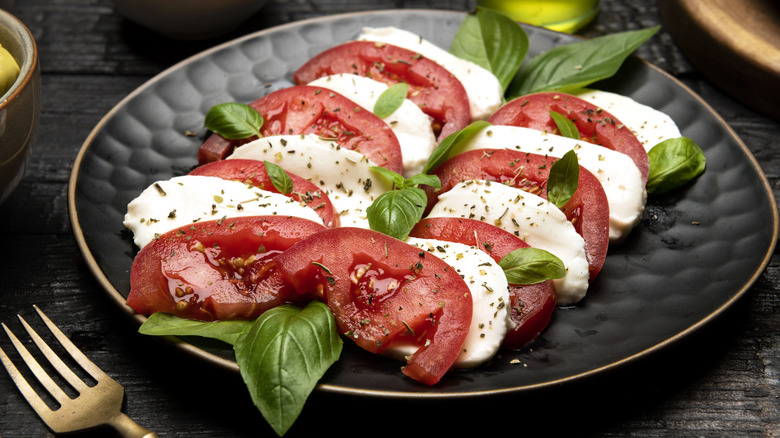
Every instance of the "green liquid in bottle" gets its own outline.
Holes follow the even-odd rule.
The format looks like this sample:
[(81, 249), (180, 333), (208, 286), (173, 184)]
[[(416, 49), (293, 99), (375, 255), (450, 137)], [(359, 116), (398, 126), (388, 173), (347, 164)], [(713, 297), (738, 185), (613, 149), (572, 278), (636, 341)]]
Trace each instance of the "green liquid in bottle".
[(598, 0), (480, 0), (479, 5), (502, 12), (516, 21), (544, 27), (561, 32), (572, 33), (586, 25), (596, 16), (598, 9)]

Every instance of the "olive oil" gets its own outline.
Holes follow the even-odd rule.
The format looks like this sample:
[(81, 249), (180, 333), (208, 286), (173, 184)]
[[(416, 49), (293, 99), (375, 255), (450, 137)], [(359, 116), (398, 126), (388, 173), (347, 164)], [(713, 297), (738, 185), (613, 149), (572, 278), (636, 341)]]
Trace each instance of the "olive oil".
[(481, 6), (502, 12), (517, 21), (539, 26), (562, 32), (572, 33), (586, 25), (596, 16), (598, 9), (598, 0), (478, 0)]

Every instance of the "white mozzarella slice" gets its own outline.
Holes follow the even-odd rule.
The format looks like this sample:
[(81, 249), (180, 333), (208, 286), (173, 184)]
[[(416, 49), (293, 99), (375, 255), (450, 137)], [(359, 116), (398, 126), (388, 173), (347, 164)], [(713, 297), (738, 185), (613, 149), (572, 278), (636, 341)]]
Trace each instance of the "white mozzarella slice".
[[(422, 172), (423, 167), (429, 156), (437, 144), (428, 116), (412, 101), (405, 99), (402, 105), (391, 115), (383, 119), (390, 127), (396, 136), (401, 146), (405, 176), (409, 177)], [(348, 98), (367, 110), (372, 111), (377, 100), (382, 93), (388, 89), (388, 85), (366, 77), (348, 74), (338, 74), (317, 79), (307, 85), (322, 87), (336, 92)]]
[(311, 134), (309, 135), (290, 135), (268, 136), (243, 145), (236, 149), (227, 159), (250, 159), (273, 162), (287, 171), (307, 179), (323, 189), (339, 213), (341, 226), (349, 226), (369, 228), (366, 211), (375, 198), (390, 188), (384, 179), (369, 168), (376, 165), (360, 153), (339, 146), (336, 142), (325, 140)]
[[(473, 302), (472, 318), (467, 336), (460, 354), (453, 365), (456, 368), (472, 368), (491, 360), (500, 349), (511, 322), (509, 318), (509, 297), (507, 280), (502, 268), (489, 256), (479, 249), (464, 244), (430, 239), (407, 238), (406, 242), (424, 250), (440, 258), (454, 268), (461, 276), (469, 287)], [(407, 344), (395, 344), (386, 349), (385, 354), (402, 360), (415, 352), (418, 347)]]
[(667, 139), (680, 137), (681, 133), (678, 127), (669, 115), (634, 100), (626, 96), (604, 91), (592, 89), (584, 89), (572, 92), (572, 94), (601, 108), (614, 116), (634, 133), (647, 151), (657, 144)]
[(411, 32), (393, 27), (370, 28), (366, 27), (357, 40), (374, 41), (398, 46), (418, 53), (444, 67), (460, 81), (466, 90), (470, 104), (471, 116), (474, 120), (486, 119), (498, 109), (503, 101), (503, 90), (497, 77), (490, 71), (470, 61), (455, 56), (447, 51)]
[(225, 180), (219, 177), (187, 175), (153, 183), (128, 204), (127, 212), (124, 218), (124, 225), (133, 232), (135, 244), (141, 248), (165, 232), (200, 221), (215, 220), (227, 217), (266, 215), (296, 216), (322, 223), (321, 219), (314, 210), (284, 195), (259, 189), (241, 182)]
[(572, 305), (579, 301), (586, 295), (589, 282), (589, 266), (586, 258), (584, 241), (560, 209), (548, 201), (538, 196), (507, 185), (481, 180), (469, 180), (458, 184), (441, 196), (427, 217), (456, 217), (474, 219), (495, 225), (518, 236), (531, 246), (548, 251), (559, 258), (565, 264), (566, 272), (564, 278), (553, 280), (556, 289), (558, 305)]
[(601, 183), (607, 197), (609, 206), (609, 238), (612, 243), (622, 241), (639, 222), (643, 213), (647, 195), (640, 171), (628, 155), (601, 146), (528, 128), (502, 125), (496, 125), (485, 128), (459, 147), (458, 152), (476, 149), (488, 149), (503, 148), (561, 158), (567, 151), (574, 150), (577, 155), (579, 164), (591, 172)]

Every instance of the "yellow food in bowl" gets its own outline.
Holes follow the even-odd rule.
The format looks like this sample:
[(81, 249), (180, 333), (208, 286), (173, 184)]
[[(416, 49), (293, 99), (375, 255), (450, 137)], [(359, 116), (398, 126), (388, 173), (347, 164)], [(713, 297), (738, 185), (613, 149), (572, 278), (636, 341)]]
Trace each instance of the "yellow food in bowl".
[(13, 84), (16, 80), (20, 71), (20, 69), (17, 63), (11, 54), (4, 48), (0, 44), (0, 96), (2, 96)]
[(40, 68), (36, 43), (32, 33), (19, 19), (0, 8), (0, 75), (0, 204), (6, 200), (22, 179), (36, 141), (40, 115)]

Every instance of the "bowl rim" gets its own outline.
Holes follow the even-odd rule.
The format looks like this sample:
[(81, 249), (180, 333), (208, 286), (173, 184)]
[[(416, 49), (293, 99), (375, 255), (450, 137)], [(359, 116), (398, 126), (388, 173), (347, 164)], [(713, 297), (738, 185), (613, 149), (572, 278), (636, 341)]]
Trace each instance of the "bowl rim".
[(9, 12), (0, 8), (0, 24), (8, 25), (9, 29), (20, 39), (23, 50), (23, 59), (17, 79), (6, 92), (0, 98), (0, 111), (6, 107), (17, 98), (33, 79), (38, 65), (38, 51), (36, 42), (28, 27), (18, 18)]

